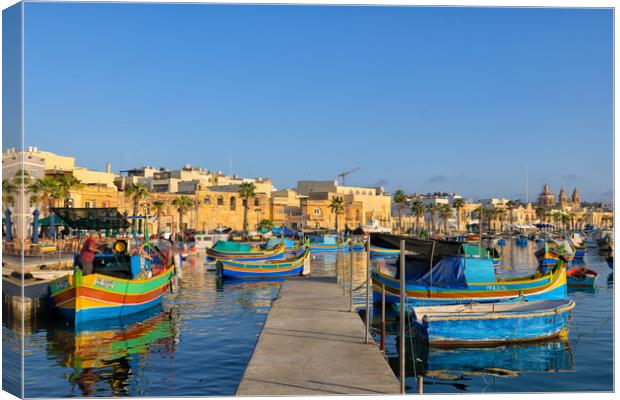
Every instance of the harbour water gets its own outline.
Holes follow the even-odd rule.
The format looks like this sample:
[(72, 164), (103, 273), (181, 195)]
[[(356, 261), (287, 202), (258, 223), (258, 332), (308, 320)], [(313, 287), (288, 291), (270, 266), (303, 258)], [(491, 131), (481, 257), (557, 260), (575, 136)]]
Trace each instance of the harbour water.
[[(281, 282), (222, 282), (196, 258), (186, 263), (176, 294), (168, 295), (162, 307), (130, 318), (97, 324), (77, 333), (60, 319), (43, 319), (27, 324), (23, 331), (25, 338), (25, 396), (30, 397), (98, 396), (153, 396), (234, 395), (249, 360), (273, 299), (277, 296)], [(424, 392), (431, 393), (470, 392), (514, 392), (613, 391), (613, 281), (605, 259), (590, 247), (584, 263), (599, 274), (595, 290), (569, 291), (576, 303), (568, 339), (523, 345), (451, 350), (431, 349), (407, 337), (407, 391), (417, 392), (416, 373), (425, 374)], [(536, 269), (533, 248), (524, 248), (508, 242), (499, 271), (504, 277), (526, 274)], [(312, 255), (312, 271), (315, 276), (348, 276), (350, 254), (323, 253)], [(3, 320), (3, 367), (16, 371), (21, 357), (18, 339), (21, 328), (18, 324)], [(353, 253), (354, 303), (358, 308), (364, 307), (366, 267), (365, 253)], [(389, 315), (386, 354), (397, 375), (396, 318)], [(17, 375), (7, 375), (3, 381), (3, 388), (19, 391), (15, 384)], [(372, 315), (373, 336), (378, 340), (380, 315)], [(372, 260), (376, 267), (382, 260)], [(412, 353), (418, 361), (414, 365)]]

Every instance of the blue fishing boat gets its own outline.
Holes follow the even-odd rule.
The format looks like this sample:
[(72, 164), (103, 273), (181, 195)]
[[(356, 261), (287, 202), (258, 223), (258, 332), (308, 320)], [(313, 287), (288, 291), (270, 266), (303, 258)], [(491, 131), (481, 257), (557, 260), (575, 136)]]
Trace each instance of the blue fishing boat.
[(222, 259), (218, 261), (217, 266), (218, 275), (223, 278), (237, 279), (258, 278), (267, 278), (297, 276), (302, 275), (305, 269), (309, 273), (309, 258), (310, 250), (307, 246), (304, 252), (301, 256), (285, 260), (255, 261), (246, 261)]
[(206, 250), (207, 258), (206, 256), (207, 261), (211, 261), (225, 259), (249, 261), (279, 260), (284, 258), (285, 251), (286, 251), (285, 245), (281, 243), (274, 248), (265, 250), (253, 248), (253, 247), (246, 245), (229, 241), (218, 241), (213, 248)]
[(400, 250), (378, 247), (380, 246), (371, 245), (370, 247), (371, 257), (384, 257), (382, 258), (391, 257), (396, 257), (400, 254)]
[[(444, 242), (406, 238), (406, 251), (412, 254), (405, 257), (405, 287), (407, 307), (427, 305), (456, 304), (475, 302), (483, 303), (524, 298), (528, 300), (540, 300), (565, 299), (567, 295), (565, 261), (561, 259), (557, 266), (549, 273), (543, 275), (539, 273), (529, 276), (497, 280), (491, 258), (471, 258), (464, 256), (461, 244), (456, 242)], [(400, 276), (398, 267), (391, 271), (380, 268), (372, 271), (373, 301), (381, 302), (384, 290), (386, 303), (397, 305), (400, 301)], [(399, 241), (401, 237), (393, 235), (384, 235), (380, 237), (373, 237), (371, 241)]]
[(309, 244), (311, 251), (320, 252), (348, 252), (350, 249), (350, 244), (348, 239), (343, 242), (338, 242), (338, 239), (336, 235), (324, 235), (322, 236), (309, 236), (310, 244)]
[(415, 332), (428, 341), (431, 346), (460, 345), (490, 345), (538, 340), (556, 337), (565, 337), (568, 332), (568, 322), (569, 312), (576, 306), (572, 299), (554, 300), (481, 304), (474, 303), (463, 305), (455, 305), (424, 307), (415, 307), (411, 316)]

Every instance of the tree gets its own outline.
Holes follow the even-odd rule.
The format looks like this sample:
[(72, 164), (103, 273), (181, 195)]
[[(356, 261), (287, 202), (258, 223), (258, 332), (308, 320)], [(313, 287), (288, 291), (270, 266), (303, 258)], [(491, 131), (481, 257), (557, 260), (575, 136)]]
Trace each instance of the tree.
[(62, 198), (61, 190), (57, 179), (50, 176), (46, 176), (30, 183), (27, 190), (36, 200), (46, 205), (48, 214), (51, 213), (50, 208), (53, 207), (56, 201)]
[(158, 234), (161, 233), (161, 218), (166, 202), (158, 199), (159, 200), (154, 200), (152, 203), (153, 208), (155, 209), (158, 220), (158, 226), (157, 231), (158, 229)]
[(68, 207), (71, 196), (71, 191), (78, 190), (84, 186), (81, 181), (76, 178), (72, 175), (64, 175), (58, 178), (57, 177), (58, 186), (58, 190), (60, 198), (64, 199), (64, 207)]
[(416, 219), (416, 230), (418, 235), (420, 235), (420, 218), (424, 216), (425, 208), (424, 204), (423, 204), (422, 200), (417, 199), (412, 202), (410, 208)]
[(2, 200), (8, 209), (9, 206), (14, 206), (15, 199), (15, 195), (17, 192), (17, 187), (13, 181), (9, 179), (2, 179)]
[(430, 217), (431, 221), (430, 226), (431, 227), (430, 231), (434, 232), (435, 230), (435, 212), (436, 212), (438, 208), (436, 204), (435, 204), (430, 203), (426, 205), (426, 211), (430, 213)]
[(497, 210), (491, 208), (487, 208), (482, 211), (487, 220), (487, 223), (490, 231), (493, 227), (492, 223), (495, 218), (497, 214), (496, 213)]
[(259, 230), (260, 228), (271, 229), (273, 226), (273, 222), (269, 219), (262, 219), (258, 224), (258, 226)]
[(172, 205), (175, 206), (179, 214), (179, 227), (181, 234), (181, 241), (184, 241), (184, 234), (183, 217), (189, 208), (193, 206), (193, 202), (192, 199), (185, 195), (182, 195), (177, 197), (172, 201)]
[(452, 209), (449, 204), (441, 204), (438, 208), (438, 213), (440, 218), (443, 222), (443, 233), (447, 235), (448, 229), (448, 220), (452, 215)]
[(331, 212), (335, 214), (335, 225), (336, 233), (339, 234), (339, 229), (338, 216), (344, 209), (344, 201), (342, 197), (333, 197), (329, 206)]
[(540, 223), (544, 223), (544, 219), (546, 211), (544, 207), (540, 206), (537, 206), (535, 209), (536, 214), (539, 219)]
[(509, 214), (509, 220), (510, 224), (513, 224), (513, 210), (516, 206), (517, 204), (518, 203), (512, 200), (509, 200), (506, 204)]
[(504, 209), (498, 209), (495, 211), (495, 215), (500, 225), (500, 231), (503, 231), (503, 224), (506, 213), (506, 210)]
[(464, 200), (459, 198), (460, 199), (455, 199), (452, 204), (456, 211), (457, 229), (457, 230), (460, 234), (460, 221), (461, 211), (465, 205), (465, 201)]
[[(139, 207), (141, 201), (146, 198), (149, 194), (148, 188), (142, 183), (132, 183), (126, 188), (124, 193), (126, 197), (128, 197), (132, 200), (133, 204), (133, 215), (134, 217), (138, 215)], [(135, 222), (132, 224), (135, 225)]]
[(402, 232), (402, 211), (405, 206), (406, 206), (407, 202), (407, 197), (403, 190), (396, 190), (394, 194), (393, 195), (393, 200), (397, 208), (398, 215), (399, 221), (399, 232)]
[(243, 219), (243, 232), (246, 237), (248, 233), (247, 225), (248, 225), (247, 221), (247, 217), (249, 205), (249, 199), (256, 196), (255, 192), (256, 188), (255, 184), (251, 182), (242, 182), (239, 187), (239, 196), (242, 200), (244, 210)]

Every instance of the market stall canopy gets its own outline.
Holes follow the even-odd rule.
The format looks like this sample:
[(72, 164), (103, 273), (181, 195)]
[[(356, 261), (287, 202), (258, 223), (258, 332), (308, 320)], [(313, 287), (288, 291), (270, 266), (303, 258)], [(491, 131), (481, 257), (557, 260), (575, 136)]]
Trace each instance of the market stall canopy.
[[(44, 227), (48, 227), (50, 224), (50, 216), (47, 217), (39, 219), (39, 226)], [(68, 226), (63, 219), (56, 215), (54, 221), (55, 226)]]
[[(70, 227), (74, 229), (83, 229), (88, 230), (93, 229), (97, 230), (108, 229), (114, 229), (127, 228), (131, 226), (130, 222), (115, 208), (51, 208), (51, 211), (61, 218)], [(54, 219), (57, 226), (59, 223), (57, 218)]]

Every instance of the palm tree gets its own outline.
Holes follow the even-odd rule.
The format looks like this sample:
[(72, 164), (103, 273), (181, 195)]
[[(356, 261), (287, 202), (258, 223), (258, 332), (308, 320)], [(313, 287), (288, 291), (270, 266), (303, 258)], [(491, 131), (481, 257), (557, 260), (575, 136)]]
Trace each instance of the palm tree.
[(506, 213), (506, 210), (504, 209), (497, 209), (495, 213), (495, 215), (499, 222), (500, 226), (500, 231), (503, 231), (503, 224)]
[(22, 187), (27, 186), (31, 183), (31, 178), (28, 172), (24, 170), (20, 169), (18, 170), (17, 170), (13, 178), (13, 183), (18, 186)]
[(440, 204), (438, 208), (438, 212), (439, 216), (443, 222), (444, 234), (447, 234), (448, 228), (448, 220), (452, 215), (452, 209), (449, 204)]
[(492, 223), (494, 218), (495, 218), (497, 210), (490, 208), (486, 208), (488, 209), (483, 209), (483, 213), (485, 217), (486, 215), (487, 221), (487, 225), (488, 223), (489, 230), (492, 230)]
[(430, 224), (431, 230), (430, 228), (429, 233), (435, 231), (435, 213), (438, 209), (438, 205), (430, 203), (426, 205), (426, 211), (430, 213)]
[(418, 235), (420, 235), (420, 218), (424, 216), (425, 209), (424, 204), (421, 199), (416, 199), (418, 200), (414, 200), (411, 204), (411, 210), (414, 215), (415, 215), (416, 221), (416, 230)]
[(76, 178), (72, 175), (64, 175), (58, 178), (57, 177), (59, 194), (64, 200), (64, 207), (68, 207), (71, 197), (71, 191), (78, 190), (84, 186), (81, 181)]
[(239, 196), (242, 200), (243, 208), (244, 206), (243, 223), (243, 232), (246, 237), (248, 233), (247, 224), (247, 217), (249, 205), (249, 199), (256, 196), (255, 192), (256, 188), (255, 184), (251, 182), (242, 182), (239, 187)]
[(456, 209), (457, 230), (460, 234), (460, 219), (461, 211), (465, 205), (465, 201), (464, 200), (459, 198), (454, 200), (452, 206)]
[(161, 233), (161, 216), (165, 206), (166, 202), (162, 200), (157, 199), (152, 202), (152, 205), (156, 212), (156, 213), (158, 220), (158, 234)]
[[(141, 201), (146, 198), (149, 194), (148, 189), (145, 184), (141, 183), (132, 183), (126, 188), (124, 193), (126, 197), (128, 197), (132, 200), (133, 204), (133, 215), (134, 217), (138, 215), (139, 207)], [(133, 221), (131, 225), (135, 225), (135, 221)]]
[(402, 209), (406, 206), (407, 202), (407, 197), (403, 190), (396, 190), (394, 194), (393, 195), (393, 200), (397, 208), (398, 215), (399, 221), (398, 228), (399, 226), (399, 232), (402, 232)]
[(517, 202), (513, 201), (514, 200), (509, 200), (506, 204), (509, 214), (509, 221), (511, 225), (513, 222), (513, 209), (517, 206)]
[(258, 223), (258, 227), (259, 229), (262, 228), (271, 229), (273, 226), (273, 222), (269, 219), (263, 219)]
[(2, 179), (2, 200), (4, 204), (8, 207), (10, 206), (14, 206), (15, 199), (15, 195), (17, 192), (17, 186), (12, 180), (6, 179)]
[(342, 197), (333, 197), (329, 206), (331, 212), (335, 214), (335, 226), (336, 232), (338, 235), (339, 231), (338, 216), (344, 209), (344, 201)]
[(540, 223), (544, 223), (545, 212), (546, 212), (545, 208), (541, 206), (537, 206), (535, 209), (536, 214), (539, 219)]
[(185, 195), (182, 195), (177, 197), (172, 201), (172, 205), (176, 207), (179, 214), (179, 227), (181, 234), (181, 241), (184, 241), (184, 236), (183, 217), (189, 208), (193, 206), (193, 202), (191, 198)]
[(36, 200), (46, 205), (48, 214), (50, 214), (50, 208), (53, 207), (56, 201), (62, 198), (61, 190), (57, 179), (50, 176), (46, 176), (30, 183), (27, 190)]

